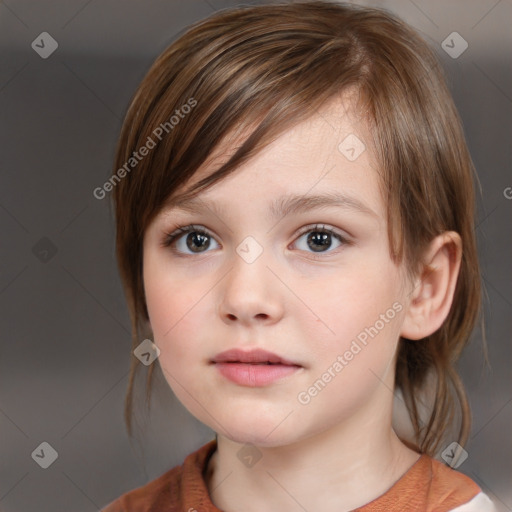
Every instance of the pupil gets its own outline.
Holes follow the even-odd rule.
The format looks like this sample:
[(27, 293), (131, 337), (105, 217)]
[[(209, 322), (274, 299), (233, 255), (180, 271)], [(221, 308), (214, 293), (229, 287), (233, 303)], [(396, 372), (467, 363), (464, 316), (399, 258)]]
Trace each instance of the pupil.
[[(308, 240), (308, 245), (312, 250), (316, 252), (320, 252), (324, 248), (328, 248), (330, 245), (330, 233), (324, 233), (320, 232), (312, 232), (308, 237), (307, 242)], [(313, 244), (309, 243), (313, 241)]]
[[(186, 239), (187, 246), (191, 251), (196, 252), (202, 252), (197, 248), (208, 248), (209, 244), (208, 237), (205, 235), (200, 233), (194, 232), (189, 234)], [(198, 242), (198, 245), (195, 245), (195, 242)]]

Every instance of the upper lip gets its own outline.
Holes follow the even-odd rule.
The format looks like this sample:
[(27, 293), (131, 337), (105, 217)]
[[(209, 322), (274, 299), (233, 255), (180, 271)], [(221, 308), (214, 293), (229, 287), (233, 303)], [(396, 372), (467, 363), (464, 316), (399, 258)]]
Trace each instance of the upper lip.
[(279, 364), (293, 366), (300, 366), (300, 365), (275, 354), (262, 349), (255, 349), (248, 351), (243, 351), (239, 349), (231, 349), (220, 353), (215, 356), (212, 361), (214, 363), (234, 362), (245, 363), (262, 363)]

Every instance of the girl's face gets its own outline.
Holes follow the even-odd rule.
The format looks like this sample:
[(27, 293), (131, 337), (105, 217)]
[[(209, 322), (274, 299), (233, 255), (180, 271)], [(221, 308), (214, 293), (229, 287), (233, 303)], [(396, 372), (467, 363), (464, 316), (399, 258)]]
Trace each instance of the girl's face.
[[(394, 357), (408, 298), (402, 269), (390, 260), (384, 202), (380, 194), (378, 174), (365, 145), (365, 127), (346, 111), (347, 104), (337, 100), (306, 122), (297, 125), (232, 174), (200, 195), (193, 212), (176, 207), (161, 211), (148, 228), (144, 236), (143, 277), (149, 315), (163, 373), (176, 396), (192, 414), (215, 431), (235, 441), (264, 446), (284, 445), (349, 424), (363, 427), (390, 415), (393, 395)], [(266, 350), (295, 365), (261, 365), (239, 362), (213, 363), (220, 353), (234, 348), (246, 353), (256, 349)], [(178, 232), (172, 244), (165, 246), (166, 235), (193, 223), (190, 232)], [(219, 165), (219, 159), (214, 167), (200, 168), (193, 181), (198, 181)], [(234, 147), (219, 155), (225, 161)]]

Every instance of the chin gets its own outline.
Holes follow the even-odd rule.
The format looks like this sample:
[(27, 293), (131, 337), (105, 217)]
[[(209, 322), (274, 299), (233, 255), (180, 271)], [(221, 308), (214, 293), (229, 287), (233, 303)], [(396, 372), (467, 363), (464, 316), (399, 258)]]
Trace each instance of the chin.
[(284, 427), (283, 418), (276, 419), (272, 418), (264, 419), (250, 415), (245, 417), (241, 422), (239, 418), (229, 420), (227, 418), (223, 424), (228, 429), (228, 433), (218, 429), (218, 433), (236, 443), (243, 444), (249, 444), (265, 448), (269, 448), (287, 445), (294, 443), (297, 439), (297, 429), (291, 425)]
[(271, 448), (286, 445), (290, 443), (290, 439), (279, 437), (268, 437), (268, 431), (259, 433), (254, 431), (250, 432), (238, 431), (236, 432), (230, 431), (230, 435), (225, 437), (236, 443), (243, 445), (248, 444), (263, 448)]

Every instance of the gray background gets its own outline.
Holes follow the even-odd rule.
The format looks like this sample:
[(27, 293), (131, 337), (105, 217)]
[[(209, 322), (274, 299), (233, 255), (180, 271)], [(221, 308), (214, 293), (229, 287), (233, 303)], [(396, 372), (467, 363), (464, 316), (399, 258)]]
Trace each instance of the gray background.
[[(140, 442), (130, 445), (121, 418), (130, 358), (130, 324), (114, 258), (114, 228), (107, 200), (96, 200), (91, 192), (109, 176), (121, 120), (134, 90), (156, 56), (191, 23), (235, 2), (217, 0), (171, 1), (8, 1), (0, 2), (0, 90), (2, 147), (0, 185), (0, 305), (1, 317), (0, 374), (0, 510), (4, 512), (95, 511), (123, 493), (159, 476), (213, 437), (213, 432), (193, 419), (165, 386), (155, 395), (152, 415), (141, 418)], [(480, 332), (476, 332), (460, 366), (475, 414), (467, 461), (458, 469), (469, 475), (495, 500), (500, 511), (512, 509), (511, 430), (512, 407), (510, 322), (512, 301), (510, 256), (512, 252), (510, 231), (512, 202), (503, 193), (510, 186), (512, 83), (510, 54), (512, 10), (510, 1), (418, 1), (358, 2), (392, 9), (426, 36), (439, 51), (461, 116), (483, 189), (479, 203), (478, 238), (486, 293), (485, 312), (491, 370), (484, 368)], [(439, 45), (453, 31), (459, 32), (470, 46), (458, 59), (451, 59)], [(42, 59), (30, 45), (43, 30), (57, 40), (59, 47), (48, 59)], [(45, 440), (58, 452), (58, 459), (47, 469), (40, 468), (30, 455)]]

